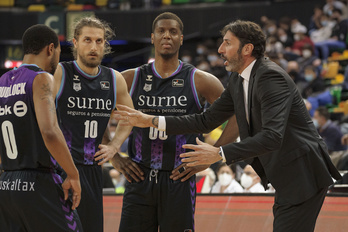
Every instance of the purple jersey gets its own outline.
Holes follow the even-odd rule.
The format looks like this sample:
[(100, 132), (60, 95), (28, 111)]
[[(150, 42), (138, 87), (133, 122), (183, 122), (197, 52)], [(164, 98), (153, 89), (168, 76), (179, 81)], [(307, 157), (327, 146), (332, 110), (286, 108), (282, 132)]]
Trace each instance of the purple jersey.
[(46, 72), (35, 65), (23, 64), (17, 69), (12, 70), (4, 74), (0, 79), (0, 123), (1, 127), (0, 140), (0, 147), (2, 164), (4, 170), (34, 169), (39, 168), (50, 168), (54, 160), (51, 156), (44, 143), (38, 124), (34, 107), (32, 86), (35, 78), (38, 74)]

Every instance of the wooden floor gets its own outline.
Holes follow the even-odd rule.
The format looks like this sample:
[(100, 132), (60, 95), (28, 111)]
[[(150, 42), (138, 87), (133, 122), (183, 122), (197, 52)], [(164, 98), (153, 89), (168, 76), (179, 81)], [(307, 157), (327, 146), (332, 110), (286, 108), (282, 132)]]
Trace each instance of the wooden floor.
[[(273, 196), (210, 196), (198, 195), (197, 199), (195, 219), (196, 232), (227, 232), (231, 231), (236, 232), (272, 232), (273, 215), (272, 214)], [(327, 196), (317, 222), (315, 232), (348, 232), (348, 197), (337, 197)], [(119, 224), (122, 204), (122, 196), (104, 196), (104, 208), (105, 232), (117, 232)]]

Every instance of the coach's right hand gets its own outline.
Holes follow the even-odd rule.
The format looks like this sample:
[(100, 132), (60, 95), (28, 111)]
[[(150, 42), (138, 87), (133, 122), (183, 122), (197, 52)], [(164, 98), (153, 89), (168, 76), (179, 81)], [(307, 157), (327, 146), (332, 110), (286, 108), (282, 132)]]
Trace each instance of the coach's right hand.
[(124, 157), (122, 156), (118, 153), (116, 153), (114, 157), (111, 160), (113, 167), (124, 175), (128, 182), (132, 183), (132, 177), (136, 182), (140, 182), (140, 180), (144, 180), (144, 174), (140, 167), (133, 161), (128, 157)]
[(69, 193), (69, 189), (73, 190), (72, 191), (72, 210), (75, 210), (78, 206), (80, 204), (81, 196), (81, 189), (79, 176), (77, 173), (77, 177), (68, 175), (66, 179), (64, 181), (62, 185), (62, 186), (64, 193), (64, 199), (67, 200), (68, 198)]

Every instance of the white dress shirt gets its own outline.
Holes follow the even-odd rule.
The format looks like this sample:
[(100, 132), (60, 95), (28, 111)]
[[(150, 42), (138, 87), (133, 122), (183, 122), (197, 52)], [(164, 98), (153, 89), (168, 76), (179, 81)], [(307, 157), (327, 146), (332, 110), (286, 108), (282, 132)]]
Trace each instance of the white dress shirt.
[(240, 75), (244, 80), (243, 81), (244, 99), (245, 108), (247, 120), (249, 124), (248, 106), (248, 89), (251, 72), (254, 65), (256, 61), (256, 59), (251, 63), (244, 69)]

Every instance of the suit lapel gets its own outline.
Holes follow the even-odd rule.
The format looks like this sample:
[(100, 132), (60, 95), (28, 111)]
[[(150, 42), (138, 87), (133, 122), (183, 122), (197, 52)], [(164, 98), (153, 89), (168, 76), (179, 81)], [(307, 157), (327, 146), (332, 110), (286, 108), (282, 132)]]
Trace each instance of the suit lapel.
[(252, 99), (253, 85), (255, 78), (256, 74), (256, 70), (257, 70), (260, 64), (265, 58), (259, 58), (255, 63), (252, 69), (251, 74), (249, 79), (248, 92), (248, 108), (249, 122), (248, 127), (250, 132), (250, 126), (252, 122), (251, 119), (251, 113)]

